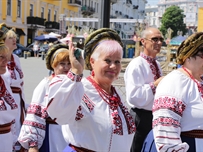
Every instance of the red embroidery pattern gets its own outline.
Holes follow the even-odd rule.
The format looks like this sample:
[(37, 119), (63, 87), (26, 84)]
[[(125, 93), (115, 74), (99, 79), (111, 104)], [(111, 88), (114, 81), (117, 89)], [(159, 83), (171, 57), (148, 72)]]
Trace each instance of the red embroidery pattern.
[(31, 121), (24, 120), (23, 125), (27, 125), (35, 127), (40, 129), (45, 130), (46, 126), (40, 123)]
[(82, 78), (82, 75), (77, 75), (72, 72), (69, 70), (69, 72), (67, 74), (68, 78), (69, 78), (73, 81), (80, 82)]
[(6, 103), (10, 105), (11, 109), (15, 109), (18, 108), (18, 105), (16, 104), (14, 99), (10, 93), (6, 90), (5, 95), (3, 98)]
[(156, 92), (156, 88), (153, 82), (151, 82), (150, 85), (151, 88), (154, 95)]
[(1, 76), (0, 77), (0, 97), (3, 97), (4, 96), (6, 91), (6, 87), (4, 82)]
[(126, 108), (122, 103), (120, 106), (122, 111), (124, 114), (124, 116), (126, 120), (127, 123), (128, 121), (127, 125), (129, 134), (131, 134), (135, 132), (136, 131), (136, 127), (132, 117), (128, 110), (127, 106)]
[(174, 119), (170, 117), (160, 117), (154, 120), (153, 121), (152, 126), (153, 124), (153, 127), (160, 125), (165, 126), (172, 126), (176, 128), (180, 127), (180, 125), (179, 121)]
[(1, 98), (0, 101), (0, 111), (4, 111), (7, 110), (7, 109), (3, 100)]
[(111, 87), (113, 94), (114, 95), (111, 95), (103, 91), (93, 79), (91, 79), (91, 77), (86, 78), (91, 82), (96, 89), (103, 100), (109, 105), (111, 112), (113, 128), (113, 132), (114, 134), (123, 135), (123, 133), (122, 122), (118, 112), (118, 105), (122, 111), (126, 121), (126, 123), (128, 127), (128, 133), (131, 134), (134, 129), (135, 132), (136, 128), (135, 125), (132, 120), (133, 120), (129, 113), (125, 108), (120, 100), (120, 98), (116, 91), (114, 87), (112, 85)]
[(188, 70), (183, 66), (182, 67), (182, 68), (190, 77), (196, 84), (198, 88), (198, 90), (202, 98), (203, 98), (203, 88), (202, 84), (193, 77), (192, 74), (190, 74)]
[(27, 110), (27, 114), (33, 114), (44, 119), (48, 118), (48, 114), (46, 110), (46, 108), (44, 108), (39, 105), (35, 104), (31, 104), (28, 108)]
[(29, 145), (30, 147), (34, 147), (38, 146), (38, 141), (29, 141)]
[(16, 69), (19, 74), (20, 78), (22, 79), (24, 75), (23, 74), (22, 70), (17, 66), (15, 66)]
[(82, 119), (84, 115), (82, 113), (82, 107), (80, 105), (77, 110), (76, 116), (75, 120), (77, 121)]
[(144, 58), (150, 65), (150, 69), (151, 69), (154, 76), (154, 80), (157, 80), (161, 75), (161, 73), (156, 62), (156, 59), (152, 58), (148, 56), (143, 53), (141, 53), (140, 56)]
[(13, 55), (11, 56), (11, 60), (12, 61), (8, 62), (7, 66), (9, 71), (11, 75), (11, 78), (16, 80), (16, 75), (14, 71), (15, 68), (17, 72), (18, 72), (21, 79), (23, 78), (23, 73), (21, 69), (19, 68), (18, 67), (15, 63)]
[(94, 109), (95, 104), (90, 100), (86, 94), (84, 94), (83, 99), (82, 99), (86, 105), (90, 112)]
[(170, 97), (159, 97), (159, 98), (154, 100), (154, 102), (152, 110), (154, 112), (160, 109), (168, 109), (174, 112), (180, 116), (182, 117), (183, 111), (185, 110), (186, 106), (182, 101), (178, 101), (176, 98)]

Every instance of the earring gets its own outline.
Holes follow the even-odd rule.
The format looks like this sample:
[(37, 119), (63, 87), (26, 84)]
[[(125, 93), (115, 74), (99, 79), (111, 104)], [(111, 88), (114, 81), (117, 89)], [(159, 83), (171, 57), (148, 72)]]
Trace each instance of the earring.
[(94, 78), (95, 74), (93, 70), (92, 69), (91, 74)]

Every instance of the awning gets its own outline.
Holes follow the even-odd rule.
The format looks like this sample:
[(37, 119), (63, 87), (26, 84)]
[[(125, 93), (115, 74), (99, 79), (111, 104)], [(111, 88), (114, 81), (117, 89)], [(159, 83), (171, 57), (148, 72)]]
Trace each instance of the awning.
[(18, 28), (16, 28), (16, 32), (19, 36), (24, 35), (25, 37), (25, 34), (23, 30)]

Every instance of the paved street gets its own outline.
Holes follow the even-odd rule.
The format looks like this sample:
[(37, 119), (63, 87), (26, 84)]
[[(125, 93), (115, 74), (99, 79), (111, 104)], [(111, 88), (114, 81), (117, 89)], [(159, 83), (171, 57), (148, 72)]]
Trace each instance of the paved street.
[[(40, 59), (42, 58), (28, 57), (27, 59), (21, 58), (20, 59), (21, 64), (24, 74), (24, 86), (26, 102), (29, 103), (31, 102), (33, 90), (44, 77), (48, 76), (49, 71), (46, 69), (45, 60)], [(84, 73), (85, 77), (86, 76), (90, 73), (89, 72), (85, 70)]]
[[(28, 57), (27, 59), (21, 58), (20, 59), (21, 64), (24, 74), (24, 86), (26, 102), (29, 103), (31, 102), (33, 90), (44, 77), (48, 76), (49, 71), (46, 69), (45, 60), (40, 59), (42, 58)], [(120, 89), (121, 93), (125, 99), (125, 89), (123, 86), (123, 82), (122, 75), (124, 74), (120, 73), (121, 79), (117, 79), (119, 80), (115, 82), (116, 87), (117, 87)], [(89, 75), (89, 71), (85, 70), (84, 72), (84, 76), (85, 76)]]

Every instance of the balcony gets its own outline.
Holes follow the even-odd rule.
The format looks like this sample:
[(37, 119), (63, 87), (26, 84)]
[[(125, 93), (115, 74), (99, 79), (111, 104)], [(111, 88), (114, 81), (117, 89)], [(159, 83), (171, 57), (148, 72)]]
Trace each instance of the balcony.
[(94, 8), (87, 6), (82, 6), (81, 10), (83, 15), (88, 16), (89, 16), (95, 13), (95, 8)]
[(45, 21), (46, 19), (40, 17), (28, 16), (27, 19), (27, 24), (34, 25), (46, 26), (45, 25)]
[(54, 21), (46, 21), (45, 24), (45, 28), (48, 29), (59, 29), (59, 23)]
[(81, 1), (79, 0), (68, 0), (68, 5), (71, 6), (77, 7), (81, 7)]

